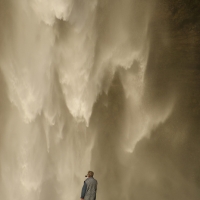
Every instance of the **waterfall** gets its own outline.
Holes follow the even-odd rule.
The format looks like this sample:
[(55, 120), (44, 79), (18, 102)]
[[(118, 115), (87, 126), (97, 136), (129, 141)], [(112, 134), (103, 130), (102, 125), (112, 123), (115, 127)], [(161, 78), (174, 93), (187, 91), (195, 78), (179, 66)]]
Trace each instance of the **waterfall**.
[[(145, 93), (147, 86), (145, 77), (149, 56), (150, 43), (149, 34), (149, 22), (152, 16), (154, 1), (132, 0), (38, 0), (1, 0), (0, 51), (1, 86), (0, 91), (2, 96), (1, 105), (1, 124), (0, 169), (1, 173), (0, 186), (0, 198), (6, 200), (65, 200), (74, 200), (79, 198), (84, 176), (89, 169), (94, 170), (95, 176), (99, 182), (98, 198), (111, 200), (119, 197), (124, 200), (133, 198), (128, 195), (127, 185), (131, 185), (131, 178), (130, 173), (135, 173), (134, 168), (126, 168), (129, 164), (137, 143), (143, 139), (150, 137), (151, 132), (160, 124), (164, 123), (173, 110), (174, 100), (168, 102), (150, 109), (147, 102)], [(118, 190), (121, 190), (121, 196), (117, 195)], [(110, 176), (109, 182), (103, 180)], [(123, 174), (124, 169), (128, 174)], [(126, 178), (122, 182), (121, 177)]]

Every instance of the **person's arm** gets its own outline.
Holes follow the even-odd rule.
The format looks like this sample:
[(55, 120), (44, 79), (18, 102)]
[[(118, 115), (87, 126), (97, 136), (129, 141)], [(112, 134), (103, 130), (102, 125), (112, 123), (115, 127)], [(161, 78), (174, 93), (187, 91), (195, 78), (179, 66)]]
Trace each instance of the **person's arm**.
[(95, 190), (96, 188), (96, 192), (97, 192), (97, 188), (98, 182), (97, 182), (96, 186)]
[(81, 199), (84, 199), (86, 193), (87, 187), (86, 183), (84, 181), (84, 184), (82, 188), (81, 197)]

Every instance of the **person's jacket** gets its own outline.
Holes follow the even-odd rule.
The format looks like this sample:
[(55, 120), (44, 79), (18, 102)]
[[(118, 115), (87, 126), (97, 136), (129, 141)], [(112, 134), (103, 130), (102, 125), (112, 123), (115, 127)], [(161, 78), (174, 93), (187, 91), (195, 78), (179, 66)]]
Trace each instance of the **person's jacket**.
[(96, 198), (97, 184), (97, 180), (96, 180), (92, 177), (87, 178), (84, 182), (84, 186), (83, 184), (81, 195), (81, 198), (85, 200), (95, 200)]

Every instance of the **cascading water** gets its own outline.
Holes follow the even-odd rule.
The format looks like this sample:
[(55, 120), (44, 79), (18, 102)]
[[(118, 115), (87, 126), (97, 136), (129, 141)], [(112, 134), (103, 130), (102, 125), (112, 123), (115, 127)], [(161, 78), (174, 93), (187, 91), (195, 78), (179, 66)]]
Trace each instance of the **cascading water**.
[[(74, 200), (79, 198), (84, 176), (89, 169), (94, 170), (95, 176), (99, 182), (98, 199), (111, 200), (117, 198), (133, 200), (130, 187), (134, 186), (132, 179), (137, 172), (134, 166), (141, 165), (136, 162), (132, 168), (133, 153), (138, 142), (145, 137), (149, 137), (152, 130), (167, 119), (173, 110), (174, 99), (148, 109), (145, 92), (147, 87), (145, 83), (145, 76), (149, 53), (149, 39), (148, 35), (149, 25), (155, 1), (131, 0), (118, 1), (114, 0), (39, 0), (1, 0), (0, 49), (1, 86), (0, 91), (3, 97), (0, 103), (1, 113), (0, 180), (0, 199), (5, 200), (62, 200)], [(155, 174), (147, 175), (147, 182), (155, 179)]]

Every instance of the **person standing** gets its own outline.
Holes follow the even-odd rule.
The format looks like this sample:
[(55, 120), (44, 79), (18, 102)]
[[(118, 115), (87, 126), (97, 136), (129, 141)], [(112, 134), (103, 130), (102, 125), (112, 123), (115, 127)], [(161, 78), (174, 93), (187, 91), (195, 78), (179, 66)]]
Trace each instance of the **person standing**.
[(81, 200), (96, 200), (97, 184), (98, 184), (96, 179), (93, 178), (94, 174), (94, 172), (92, 171), (88, 171), (88, 174), (85, 176), (88, 177), (84, 182), (81, 193)]

